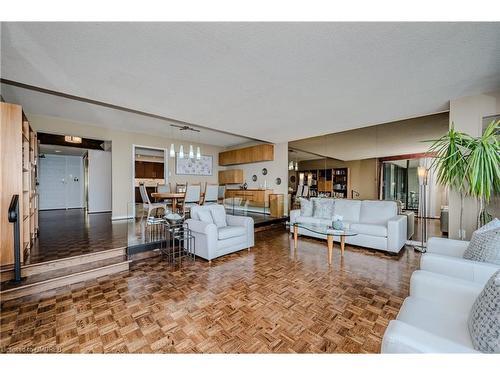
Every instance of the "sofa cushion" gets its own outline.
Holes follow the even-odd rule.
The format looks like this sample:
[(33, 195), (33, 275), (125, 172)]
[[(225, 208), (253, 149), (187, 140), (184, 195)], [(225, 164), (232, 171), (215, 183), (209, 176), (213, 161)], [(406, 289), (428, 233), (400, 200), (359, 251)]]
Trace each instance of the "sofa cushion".
[(394, 201), (387, 201), (367, 200), (361, 201), (360, 218), (359, 223), (376, 224), (386, 224), (388, 220), (397, 216), (398, 212), (398, 204)]
[(313, 216), (313, 202), (310, 200), (303, 198), (301, 198), (299, 199), (300, 203), (300, 209), (301, 213), (300, 215), (305, 217), (309, 217)]
[(330, 219), (322, 219), (314, 217), (302, 216), (300, 216), (296, 218), (296, 222), (298, 223), (307, 224), (326, 225), (330, 225), (332, 224)]
[(218, 228), (222, 228), (227, 226), (225, 209), (223, 206), (219, 205), (210, 205), (210, 211), (214, 222)]
[(353, 222), (359, 222), (360, 214), (361, 201), (357, 200), (341, 199), (335, 199), (334, 214), (342, 216), (344, 221)]
[(396, 319), (398, 320), (425, 331), (461, 344), (470, 348), (473, 347), (467, 327), (467, 314), (456, 313), (445, 305), (439, 305), (420, 298), (410, 297), (405, 299)]
[(473, 305), (468, 321), (468, 327), (474, 347), (477, 350), (488, 353), (500, 353), (500, 269), (491, 276), (483, 290), (477, 298)]
[(464, 260), (465, 259), (496, 264), (500, 265), (500, 228), (495, 228), (484, 231), (485, 230), (479, 230), (474, 232), (468, 246), (463, 255)]
[(372, 224), (358, 223), (354, 223), (352, 224), (351, 224), (349, 229), (359, 234), (369, 235), (379, 237), (387, 237), (387, 226), (383, 225)]
[(218, 238), (219, 240), (223, 240), (231, 238), (238, 237), (246, 235), (246, 228), (241, 226), (226, 226), (218, 229)]
[(196, 214), (199, 220), (206, 223), (212, 224), (214, 223), (213, 218), (209, 209), (205, 209), (203, 210), (198, 210)]
[(334, 206), (335, 202), (333, 199), (323, 198), (312, 198), (313, 206), (313, 217), (323, 219), (328, 219), (331, 221), (334, 215)]

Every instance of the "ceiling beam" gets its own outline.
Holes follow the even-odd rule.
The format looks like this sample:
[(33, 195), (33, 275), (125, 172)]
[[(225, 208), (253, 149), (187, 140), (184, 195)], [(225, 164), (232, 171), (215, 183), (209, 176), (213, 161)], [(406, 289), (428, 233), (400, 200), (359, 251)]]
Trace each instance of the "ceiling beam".
[(254, 138), (221, 130), (215, 129), (201, 125), (171, 118), (164, 116), (117, 105), (88, 98), (74, 95), (49, 89), (24, 83), (3, 78), (0, 78), (0, 82), (3, 84), (55, 96), (61, 97), (67, 99), (117, 110), (135, 114), (138, 115), (157, 119), (176, 124), (176, 125), (194, 127), (198, 128), (247, 139), (251, 141), (255, 141), (265, 143), (273, 143), (268, 141)]

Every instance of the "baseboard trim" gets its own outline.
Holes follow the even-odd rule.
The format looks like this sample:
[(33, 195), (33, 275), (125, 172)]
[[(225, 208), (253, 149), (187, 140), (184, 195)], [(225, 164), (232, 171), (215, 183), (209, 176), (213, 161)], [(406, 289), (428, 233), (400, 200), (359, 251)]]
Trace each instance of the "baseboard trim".
[(111, 220), (113, 221), (124, 220), (132, 219), (135, 217), (131, 216), (112, 216)]

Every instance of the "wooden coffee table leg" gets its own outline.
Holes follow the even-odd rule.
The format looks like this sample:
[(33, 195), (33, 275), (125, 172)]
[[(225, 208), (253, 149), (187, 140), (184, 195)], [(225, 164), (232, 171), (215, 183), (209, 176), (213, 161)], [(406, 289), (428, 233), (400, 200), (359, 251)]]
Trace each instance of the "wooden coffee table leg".
[(344, 256), (345, 240), (345, 236), (341, 236), (341, 256)]
[(295, 224), (294, 226), (294, 249), (297, 249), (298, 239), (298, 228)]
[(333, 246), (333, 236), (331, 235), (327, 235), (328, 251), (328, 264), (330, 265), (332, 264)]

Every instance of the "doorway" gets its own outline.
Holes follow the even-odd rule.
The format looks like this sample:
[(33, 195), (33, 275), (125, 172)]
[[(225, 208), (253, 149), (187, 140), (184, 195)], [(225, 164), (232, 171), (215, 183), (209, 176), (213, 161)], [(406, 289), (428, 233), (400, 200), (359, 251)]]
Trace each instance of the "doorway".
[(65, 209), (82, 208), (85, 206), (84, 199), (84, 154), (86, 154), (86, 150), (79, 150), (63, 153), (65, 151), (48, 146), (41, 148), (39, 179), (40, 210)]

